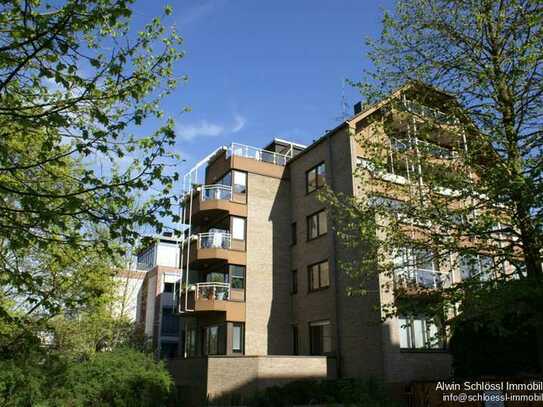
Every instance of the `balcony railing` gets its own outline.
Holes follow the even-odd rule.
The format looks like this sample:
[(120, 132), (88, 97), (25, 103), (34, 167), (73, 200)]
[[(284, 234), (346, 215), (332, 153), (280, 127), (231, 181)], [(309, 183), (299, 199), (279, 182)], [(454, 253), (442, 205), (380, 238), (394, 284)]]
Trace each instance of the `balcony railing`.
[(446, 286), (450, 282), (448, 274), (439, 272), (433, 270), (425, 269), (415, 269), (407, 273), (397, 273), (397, 279), (401, 282), (405, 282), (416, 285), (420, 287), (427, 288), (440, 288)]
[(230, 284), (228, 283), (208, 282), (210, 283), (196, 283), (196, 299), (213, 300), (219, 300), (226, 301), (230, 299)]
[(226, 185), (216, 184), (214, 185), (206, 185), (202, 187), (201, 194), (201, 201), (216, 200), (232, 200), (232, 187)]
[(426, 155), (429, 155), (441, 159), (452, 159), (457, 157), (457, 153), (453, 150), (443, 147), (433, 143), (414, 138), (410, 140), (404, 139), (399, 139), (391, 137), (390, 140), (391, 149), (400, 153), (403, 153), (411, 149), (417, 148), (421, 152)]
[(207, 233), (200, 233), (198, 236), (198, 248), (203, 249), (211, 248), (230, 249), (231, 247), (231, 237), (230, 233), (226, 232), (209, 232)]
[(444, 113), (434, 108), (429, 107), (421, 104), (412, 100), (404, 100), (403, 104), (406, 110), (412, 113), (422, 117), (430, 118), (442, 124), (452, 125), (456, 123), (456, 119), (452, 116)]
[(238, 157), (248, 158), (277, 165), (284, 166), (286, 165), (287, 161), (291, 158), (292, 154), (283, 154), (262, 149), (241, 144), (233, 143), (229, 148), (229, 153), (234, 156), (240, 156)]

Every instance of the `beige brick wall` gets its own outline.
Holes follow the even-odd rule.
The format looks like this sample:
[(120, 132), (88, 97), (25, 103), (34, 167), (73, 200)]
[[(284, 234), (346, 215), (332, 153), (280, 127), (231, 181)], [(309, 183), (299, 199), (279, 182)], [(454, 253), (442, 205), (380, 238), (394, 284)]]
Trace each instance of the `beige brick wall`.
[(308, 379), (326, 379), (328, 370), (326, 357), (266, 356), (268, 357), (210, 357), (208, 361), (207, 394), (212, 398), (227, 394), (242, 392), (246, 394), (274, 385), (281, 385), (293, 380)]
[(250, 173), (248, 177), (247, 257), (246, 300), (245, 355), (285, 354), (289, 353), (289, 314), (290, 310), (289, 299), (290, 253), (289, 240), (290, 222), (289, 218), (288, 181)]

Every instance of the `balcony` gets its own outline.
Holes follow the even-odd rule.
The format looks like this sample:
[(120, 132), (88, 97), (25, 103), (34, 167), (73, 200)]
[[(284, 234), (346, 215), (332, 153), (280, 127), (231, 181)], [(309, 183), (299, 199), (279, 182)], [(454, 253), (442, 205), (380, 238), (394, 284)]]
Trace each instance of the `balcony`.
[[(215, 184), (197, 187), (192, 203), (192, 208), (186, 203), (185, 223), (190, 223), (197, 224), (206, 218), (210, 219), (218, 216), (222, 213), (227, 213), (234, 216), (246, 217), (247, 213), (246, 198), (245, 194), (239, 194), (233, 193), (231, 186)], [(191, 222), (189, 222), (189, 210), (191, 213)]]
[(431, 292), (440, 288), (448, 287), (451, 283), (450, 274), (428, 269), (419, 268), (415, 268), (406, 273), (407, 272), (397, 272), (395, 280), (396, 289), (407, 295), (413, 295)]
[(193, 235), (190, 239), (186, 239), (183, 243), (184, 254), (187, 255), (186, 247), (189, 246), (190, 248), (188, 252), (189, 258), (189, 263), (195, 268), (210, 265), (210, 263), (223, 262), (242, 265), (246, 265), (245, 241), (232, 239), (231, 234), (226, 231), (211, 231), (213, 232), (201, 233), (197, 235)]
[(245, 297), (244, 290), (231, 288), (229, 283), (207, 282), (202, 282), (190, 286), (181, 293), (181, 302), (180, 307), (181, 313), (188, 315), (202, 313), (225, 313), (225, 320), (238, 322), (245, 321)]

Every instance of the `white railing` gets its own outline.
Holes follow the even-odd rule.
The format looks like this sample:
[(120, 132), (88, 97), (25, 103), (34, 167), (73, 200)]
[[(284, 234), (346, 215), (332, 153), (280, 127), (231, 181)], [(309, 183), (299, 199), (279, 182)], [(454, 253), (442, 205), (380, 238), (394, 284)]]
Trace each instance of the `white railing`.
[(407, 273), (403, 272), (397, 273), (397, 277), (400, 281), (404, 281), (413, 284), (417, 285), (424, 288), (438, 288), (446, 286), (449, 282), (449, 274), (427, 269), (423, 269), (417, 268), (418, 269), (411, 270)]
[(281, 166), (285, 166), (287, 162), (292, 156), (292, 151), (288, 154), (283, 154), (262, 149), (241, 144), (232, 143), (228, 150), (230, 155), (239, 156), (239, 157), (248, 158)]
[(214, 200), (231, 200), (232, 196), (232, 187), (230, 186), (219, 184), (212, 185), (206, 185), (201, 188), (201, 201)]
[(430, 155), (437, 158), (444, 159), (452, 159), (457, 157), (457, 153), (453, 150), (440, 146), (436, 144), (425, 141), (415, 138), (411, 140), (399, 139), (392, 137), (391, 136), (390, 141), (391, 149), (400, 153), (406, 152), (410, 149), (415, 147), (425, 155)]
[(196, 283), (196, 299), (219, 300), (226, 301), (230, 299), (230, 284), (228, 283), (208, 282), (210, 283)]
[(440, 123), (449, 125), (456, 124), (456, 119), (452, 116), (444, 113), (434, 108), (429, 107), (421, 104), (412, 100), (404, 100), (403, 104), (406, 110), (419, 116), (424, 117), (430, 118)]
[(198, 248), (202, 249), (211, 248), (231, 249), (231, 237), (230, 233), (226, 232), (209, 232), (207, 233), (202, 233), (198, 234)]

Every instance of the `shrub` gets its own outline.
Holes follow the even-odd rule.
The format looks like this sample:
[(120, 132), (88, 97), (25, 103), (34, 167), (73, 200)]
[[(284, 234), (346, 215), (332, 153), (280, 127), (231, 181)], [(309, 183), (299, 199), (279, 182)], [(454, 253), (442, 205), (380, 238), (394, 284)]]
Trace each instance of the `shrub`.
[(23, 365), (21, 360), (0, 361), (0, 404), (7, 406), (82, 406), (92, 406), (141, 407), (166, 405), (172, 389), (172, 381), (167, 371), (161, 363), (157, 363), (151, 356), (128, 348), (122, 348), (107, 352), (100, 352), (85, 360), (79, 361), (49, 358), (26, 360)]

